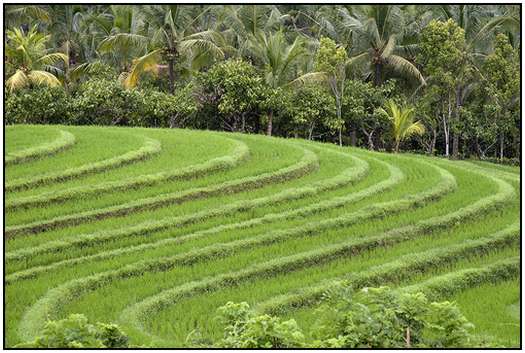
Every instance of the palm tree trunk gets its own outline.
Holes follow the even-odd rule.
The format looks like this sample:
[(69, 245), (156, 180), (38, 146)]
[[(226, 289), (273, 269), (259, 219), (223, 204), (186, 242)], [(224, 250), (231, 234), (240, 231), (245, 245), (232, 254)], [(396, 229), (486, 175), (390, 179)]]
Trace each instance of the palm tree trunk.
[(174, 59), (170, 59), (172, 58), (168, 59), (168, 63), (169, 81), (169, 90), (171, 94), (174, 94), (175, 92), (175, 83), (174, 64)]
[(375, 70), (374, 81), (375, 86), (377, 86), (377, 87), (381, 85), (382, 64), (378, 63), (377, 63), (373, 66), (375, 66)]
[(400, 140), (396, 140), (395, 143), (395, 153), (398, 153), (399, 151)]
[(338, 134), (339, 136), (339, 146), (343, 147), (342, 146), (342, 130), (341, 115), (342, 115), (341, 110), (341, 101), (342, 97), (340, 97), (337, 93), (336, 96), (336, 111), (338, 122), (341, 123), (341, 125), (339, 128)]
[(273, 109), (270, 109), (268, 116), (267, 134), (268, 136), (272, 136), (273, 122)]

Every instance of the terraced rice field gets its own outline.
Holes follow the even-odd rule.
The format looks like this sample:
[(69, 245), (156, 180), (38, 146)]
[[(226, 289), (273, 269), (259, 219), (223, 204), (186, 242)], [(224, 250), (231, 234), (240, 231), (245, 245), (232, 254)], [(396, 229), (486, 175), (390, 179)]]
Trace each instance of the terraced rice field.
[(59, 319), (71, 313), (82, 313), (94, 321), (118, 323), (131, 338), (133, 344), (167, 347), (182, 347), (189, 332), (196, 328), (207, 338), (220, 338), (221, 330), (214, 317), (216, 308), (229, 301), (246, 301), (258, 310), (293, 317), (305, 328), (315, 319), (314, 311), (323, 292), (339, 280), (357, 287), (387, 285), (404, 290), (424, 290), (431, 298), (456, 300), (475, 326), (476, 332), (506, 346), (519, 346), (520, 223), (520, 169), (463, 161), (453, 161), (406, 154), (388, 154), (297, 140), (201, 131), (127, 128), (52, 126), (17, 126), (6, 128), (5, 221), (6, 346), (11, 346), (35, 337), (47, 319)]

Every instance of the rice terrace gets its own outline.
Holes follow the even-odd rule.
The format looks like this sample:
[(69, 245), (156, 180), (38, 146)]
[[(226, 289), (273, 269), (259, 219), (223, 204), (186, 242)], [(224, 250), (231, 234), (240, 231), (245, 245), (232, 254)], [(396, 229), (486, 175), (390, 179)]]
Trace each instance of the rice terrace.
[[(431, 6), (371, 5), (224, 5), (218, 6), (134, 5), (62, 5), (3, 6), (7, 29), (4, 136), (4, 347), (113, 348), (197, 347), (262, 348), (521, 347), (520, 108), (519, 95), (519, 31), (513, 22), (521, 13), (512, 6), (442, 5), (444, 12)], [(439, 43), (470, 36), (473, 30), (453, 16), (460, 10), (478, 17), (476, 40), (485, 42), (464, 47), (484, 53), (486, 62), (460, 61), (473, 67), (466, 74), (453, 72), (458, 66), (432, 61), (434, 48), (452, 51), (441, 57), (453, 58), (459, 46)], [(372, 61), (355, 66), (353, 60), (371, 19), (380, 27), (383, 67)], [(350, 42), (319, 27), (323, 15), (338, 26), (350, 23), (355, 39)], [(166, 56), (151, 29), (178, 39), (176, 56)], [(498, 84), (475, 85), (498, 71)], [(396, 47), (418, 42), (413, 55)], [(422, 26), (407, 43), (409, 26)], [(130, 29), (117, 20), (133, 16)], [(229, 30), (220, 18), (237, 19)], [(384, 23), (402, 19), (405, 29)], [(194, 20), (173, 34), (188, 17)], [(463, 102), (456, 107), (458, 86)], [(248, 22), (260, 29), (250, 34)], [(463, 77), (449, 87), (450, 77)], [(60, 33), (73, 27), (66, 40)], [(243, 40), (250, 53), (241, 52)], [(449, 78), (437, 81), (438, 72)]]

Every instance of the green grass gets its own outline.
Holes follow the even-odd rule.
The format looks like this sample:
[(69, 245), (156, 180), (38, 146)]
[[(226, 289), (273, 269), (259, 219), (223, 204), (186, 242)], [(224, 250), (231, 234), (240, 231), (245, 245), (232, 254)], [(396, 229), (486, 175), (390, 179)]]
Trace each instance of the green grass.
[[(73, 175), (61, 181), (48, 181), (7, 192), (6, 286), (6, 340), (8, 347), (35, 336), (48, 318), (61, 318), (70, 313), (82, 313), (94, 320), (119, 323), (131, 336), (134, 344), (181, 347), (188, 332), (197, 327), (208, 337), (219, 337), (220, 329), (213, 319), (216, 308), (229, 300), (246, 301), (260, 308), (278, 308), (287, 316), (310, 317), (319, 294), (336, 280), (366, 280), (369, 269), (388, 265), (380, 278), (395, 285), (423, 283), (453, 271), (484, 266), (518, 254), (515, 232), (490, 245), (495, 248), (487, 252), (481, 244), (519, 219), (519, 175), (508, 168), (497, 168), (485, 163), (458, 162), (406, 154), (394, 155), (295, 140), (202, 131), (167, 129), (15, 126), (6, 130), (11, 148), (29, 147), (26, 134), (39, 128), (42, 142), (53, 138), (59, 129), (70, 131), (77, 140), (73, 146), (54, 155), (7, 166), (8, 183), (116, 159), (143, 146), (146, 137), (160, 142), (161, 150), (144, 158)], [(415, 262), (420, 254), (465, 247), (463, 258), (423, 266)], [(499, 343), (517, 338), (497, 331), (488, 332)], [(490, 315), (472, 309), (482, 322), (490, 322)], [(394, 264), (408, 270), (392, 278)], [(60, 199), (53, 195), (68, 195)]]
[(496, 284), (490, 283), (470, 289), (449, 298), (457, 303), (465, 315), (475, 326), (474, 333), (486, 339), (495, 340), (500, 346), (518, 348), (520, 345), (519, 335), (520, 337), (520, 284), (518, 280), (512, 280)]
[(36, 146), (44, 143), (48, 143), (59, 137), (59, 129), (54, 126), (42, 126), (36, 127), (33, 125), (19, 125), (15, 126), (6, 126), (6, 132), (5, 145), (7, 154)]

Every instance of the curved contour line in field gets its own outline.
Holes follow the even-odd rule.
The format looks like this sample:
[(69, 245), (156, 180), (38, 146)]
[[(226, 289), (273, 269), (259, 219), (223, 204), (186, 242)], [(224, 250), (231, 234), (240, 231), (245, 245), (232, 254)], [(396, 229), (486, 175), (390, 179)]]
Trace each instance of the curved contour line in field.
[(398, 281), (408, 278), (411, 272), (422, 273), (432, 268), (437, 268), (441, 265), (447, 265), (455, 261), (462, 259), (466, 256), (473, 256), (479, 254), (489, 253), (495, 249), (503, 248), (512, 244), (519, 243), (520, 237), (520, 223), (514, 223), (493, 234), (442, 248), (425, 250), (417, 253), (412, 253), (390, 262), (374, 266), (365, 271), (340, 277), (328, 278), (318, 285), (300, 288), (289, 294), (276, 296), (258, 304), (257, 311), (272, 314), (282, 314), (289, 310), (315, 305), (321, 298), (324, 293), (334, 287), (340, 285), (351, 286), (357, 289), (367, 286), (376, 286), (387, 282)]
[(206, 187), (200, 187), (141, 199), (114, 206), (93, 210), (55, 218), (48, 220), (8, 227), (6, 227), (5, 233), (7, 237), (17, 234), (30, 231), (35, 232), (57, 228), (70, 225), (75, 225), (95, 219), (97, 220), (110, 217), (123, 216), (146, 209), (149, 210), (171, 204), (194, 200), (227, 193), (235, 193), (244, 191), (250, 188), (258, 188), (271, 183), (286, 181), (304, 176), (318, 168), (318, 157), (308, 149), (303, 149), (303, 157), (299, 162), (279, 170), (241, 178)]
[[(285, 257), (275, 261), (254, 265), (242, 270), (216, 276), (210, 279), (205, 279), (184, 284), (149, 297), (125, 310), (123, 314), (122, 321), (134, 323), (136, 329), (144, 331), (139, 318), (151, 315), (164, 306), (170, 305), (181, 296), (198, 293), (202, 291), (209, 291), (220, 287), (223, 283), (227, 285), (264, 274), (280, 273), (284, 271), (280, 267), (284, 266), (286, 271), (291, 269), (283, 259), (289, 259), (291, 264), (295, 263), (301, 267), (313, 260), (313, 264), (319, 262), (322, 251), (314, 250)], [(343, 247), (339, 244), (327, 247), (326, 256), (331, 257), (347, 253), (353, 253), (361, 251), (360, 246), (365, 250), (372, 246), (379, 246), (393, 242), (403, 241), (422, 231), (440, 227), (461, 218), (469, 216), (485, 209), (487, 200), (491, 200), (495, 204), (508, 198), (514, 194), (513, 190), (498, 182), (500, 189), (498, 194), (484, 198), (467, 207), (443, 216), (438, 216), (418, 222), (413, 226), (406, 226), (391, 230), (377, 236), (367, 237), (361, 241), (342, 242)]]
[(134, 177), (126, 180), (101, 183), (94, 185), (82, 186), (64, 190), (59, 192), (53, 191), (34, 196), (23, 197), (6, 202), (5, 206), (6, 210), (11, 210), (19, 208), (26, 208), (56, 202), (78, 198), (78, 197), (108, 191), (113, 191), (124, 190), (142, 186), (149, 186), (164, 181), (182, 179), (187, 179), (207, 174), (214, 171), (230, 169), (234, 167), (249, 157), (249, 150), (246, 144), (238, 140), (226, 138), (234, 143), (234, 148), (231, 154), (215, 158), (199, 164), (187, 166), (172, 172), (162, 172)]
[(75, 136), (70, 132), (63, 130), (59, 130), (60, 136), (53, 141), (7, 154), (4, 159), (5, 165), (17, 164), (34, 159), (52, 155), (70, 147), (74, 145), (76, 141)]
[(19, 178), (5, 184), (5, 191), (16, 191), (38, 186), (80, 177), (87, 174), (100, 172), (119, 167), (128, 164), (144, 160), (161, 151), (161, 145), (160, 141), (145, 136), (143, 145), (137, 150), (129, 151), (119, 156), (112, 157), (98, 162), (88, 163), (78, 167), (67, 169), (63, 171), (39, 175), (29, 178)]
[[(151, 271), (166, 271), (178, 264), (190, 264), (202, 258), (214, 257), (227, 254), (228, 250), (241, 249), (255, 245), (263, 245), (287, 238), (298, 234), (303, 235), (312, 233), (312, 229), (305, 231), (302, 226), (294, 231), (270, 232), (266, 237), (258, 236), (253, 238), (237, 240), (229, 243), (217, 244), (191, 252), (179, 254), (173, 257), (164, 258), (147, 261), (142, 261), (125, 266), (117, 270), (111, 270), (78, 279), (72, 280), (50, 290), (31, 307), (25, 313), (19, 327), (19, 336), (25, 339), (31, 339), (42, 325), (44, 317), (48, 317), (65, 297), (72, 298), (80, 295), (86, 291), (95, 289), (102, 284), (107, 284), (118, 278), (127, 278)], [(357, 212), (349, 216), (338, 217), (323, 222), (321, 227), (312, 224), (316, 232), (329, 227), (350, 224), (367, 217), (384, 215), (386, 207), (394, 212), (422, 204), (425, 200), (430, 201), (455, 188), (455, 179), (447, 170), (434, 166), (442, 176), (441, 182), (432, 189), (394, 201), (378, 204), (368, 208), (368, 212)], [(320, 255), (329, 257), (355, 251), (356, 245), (366, 247), (388, 243), (392, 236), (381, 235), (367, 239), (364, 243), (344, 242), (340, 244), (335, 244), (322, 250)], [(317, 252), (311, 251), (286, 257), (294, 262), (305, 263), (303, 257), (309, 258)], [(401, 230), (395, 229), (399, 234), (397, 240), (403, 240), (406, 236), (403, 232), (414, 231), (411, 226)], [(457, 211), (444, 220), (440, 219), (442, 223), (454, 221)], [(420, 229), (431, 228), (436, 225), (421, 223)], [(217, 281), (220, 277), (213, 279)], [(258, 264), (256, 268), (262, 266)]]
[[(335, 207), (339, 207), (347, 203), (361, 199), (371, 194), (385, 190), (400, 182), (403, 178), (402, 172), (396, 167), (384, 162), (377, 160), (387, 166), (390, 171), (389, 178), (358, 193), (343, 197), (336, 197), (324, 202), (319, 203), (313, 206), (308, 205), (303, 207), (285, 212), (267, 214), (261, 217), (226, 225), (221, 225), (192, 233), (148, 243), (126, 247), (53, 263), (43, 266), (36, 266), (7, 275), (5, 279), (6, 284), (12, 283), (18, 280), (32, 278), (41, 273), (50, 271), (68, 265), (78, 264), (87, 261), (110, 258), (129, 253), (167, 245), (178, 244), (207, 235), (220, 232), (225, 230), (242, 229), (283, 219), (289, 219), (301, 215), (305, 215)], [(233, 210), (246, 210), (267, 205), (301, 198), (307, 196), (315, 195), (320, 192), (330, 190), (359, 180), (367, 174), (369, 168), (368, 163), (359, 158), (344, 154), (354, 160), (356, 164), (330, 179), (314, 182), (309, 185), (285, 190), (277, 194), (246, 201), (242, 201), (228, 207), (229, 213)], [(213, 210), (209, 210), (202, 215), (201, 219), (208, 219), (210, 214), (217, 215)], [(338, 152), (329, 150), (332, 154)]]

